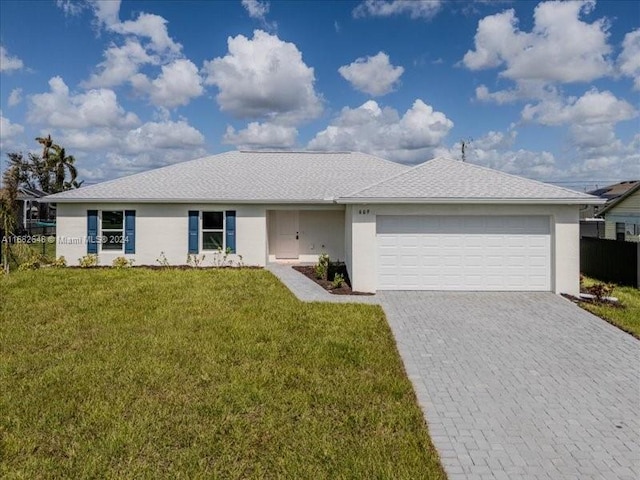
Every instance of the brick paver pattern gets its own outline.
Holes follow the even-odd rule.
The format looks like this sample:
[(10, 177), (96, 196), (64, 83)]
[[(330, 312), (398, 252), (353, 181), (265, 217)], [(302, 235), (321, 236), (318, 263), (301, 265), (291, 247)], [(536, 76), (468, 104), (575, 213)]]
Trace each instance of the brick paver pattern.
[(640, 341), (552, 293), (422, 292), (380, 292), (376, 295), (384, 308), (407, 372), (426, 417), (430, 433), (450, 480), (519, 479), (640, 479)]
[(288, 265), (270, 264), (268, 268), (302, 301), (316, 301), (380, 303), (383, 307), (407, 372), (427, 421), (429, 432), (450, 480), (591, 480), (640, 480), (640, 341), (552, 293), (460, 292), (379, 292), (373, 296), (333, 296)]

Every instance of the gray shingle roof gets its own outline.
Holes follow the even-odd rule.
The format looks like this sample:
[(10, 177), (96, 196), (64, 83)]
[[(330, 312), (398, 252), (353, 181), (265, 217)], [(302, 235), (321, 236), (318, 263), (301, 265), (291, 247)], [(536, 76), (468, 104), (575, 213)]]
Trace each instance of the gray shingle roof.
[(446, 158), (437, 158), (412, 168), (367, 154), (350, 152), (260, 152), (234, 151), (173, 165), (49, 196), (45, 199), (52, 202), (178, 202), (311, 203), (336, 201), (342, 203), (396, 201), (417, 202), (496, 201), (516, 202), (601, 203), (597, 197)]
[(409, 167), (366, 154), (345, 152), (324, 153), (318, 152), (249, 152), (233, 151), (169, 166), (49, 196), (46, 200), (60, 202), (99, 201), (197, 201), (278, 202), (314, 202), (330, 200), (360, 189), (408, 169)]
[(509, 174), (495, 170), (447, 158), (439, 157), (399, 173), (394, 176), (343, 197), (347, 201), (366, 201), (390, 199), (397, 201), (404, 199), (413, 201), (444, 200), (484, 200), (493, 201), (504, 200), (537, 201), (535, 200), (580, 202), (590, 203), (598, 199), (594, 196)]

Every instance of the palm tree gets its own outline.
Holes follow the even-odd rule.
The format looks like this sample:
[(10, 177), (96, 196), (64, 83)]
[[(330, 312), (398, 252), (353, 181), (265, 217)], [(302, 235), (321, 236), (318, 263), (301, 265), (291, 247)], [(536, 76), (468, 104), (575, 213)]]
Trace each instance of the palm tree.
[(36, 141), (42, 145), (43, 145), (43, 150), (42, 159), (47, 159), (49, 156), (49, 151), (51, 147), (52, 149), (53, 143), (50, 133), (47, 137), (36, 137)]
[[(56, 144), (52, 144), (50, 147), (54, 152), (48, 152), (47, 160), (52, 171), (54, 172), (55, 178), (54, 184), (52, 189), (54, 192), (58, 192), (71, 189), (72, 188), (78, 188), (79, 184), (76, 180), (78, 173), (76, 167), (74, 166), (75, 158), (71, 155), (67, 156), (64, 148)], [(66, 182), (66, 174), (68, 170), (70, 176), (70, 180)]]

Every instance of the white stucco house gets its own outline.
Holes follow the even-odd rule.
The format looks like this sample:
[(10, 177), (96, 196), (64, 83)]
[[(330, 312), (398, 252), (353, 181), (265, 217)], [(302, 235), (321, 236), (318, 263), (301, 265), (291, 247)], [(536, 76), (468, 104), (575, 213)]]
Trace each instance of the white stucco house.
[(100, 263), (108, 266), (117, 255), (133, 258), (136, 265), (155, 264), (162, 251), (171, 264), (184, 264), (188, 254), (207, 254), (221, 247), (241, 256), (245, 265), (263, 266), (274, 261), (313, 262), (323, 251), (346, 264), (354, 291), (368, 292), (380, 290), (534, 290), (578, 294), (579, 285), (579, 206), (603, 201), (596, 197), (447, 158), (436, 158), (413, 168), (359, 152), (260, 152), (234, 151), (166, 167), (46, 197), (57, 204), (57, 253), (72, 263), (88, 253), (97, 253)]

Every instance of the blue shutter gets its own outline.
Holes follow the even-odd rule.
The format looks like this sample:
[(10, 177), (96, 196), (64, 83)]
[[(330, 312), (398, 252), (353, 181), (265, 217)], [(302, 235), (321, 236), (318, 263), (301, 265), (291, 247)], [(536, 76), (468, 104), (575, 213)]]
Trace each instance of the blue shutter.
[(188, 254), (197, 254), (199, 251), (198, 224), (199, 224), (199, 211), (189, 211), (188, 214), (189, 218), (188, 223)]
[(125, 222), (124, 226), (125, 242), (124, 250), (125, 254), (135, 254), (135, 221), (136, 219), (134, 210), (125, 210)]
[(236, 253), (236, 211), (226, 211), (226, 246), (230, 253)]
[(87, 254), (97, 254), (98, 248), (97, 242), (98, 224), (98, 210), (87, 210)]

